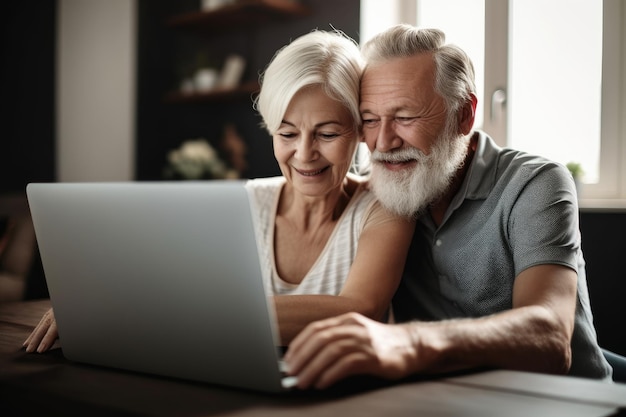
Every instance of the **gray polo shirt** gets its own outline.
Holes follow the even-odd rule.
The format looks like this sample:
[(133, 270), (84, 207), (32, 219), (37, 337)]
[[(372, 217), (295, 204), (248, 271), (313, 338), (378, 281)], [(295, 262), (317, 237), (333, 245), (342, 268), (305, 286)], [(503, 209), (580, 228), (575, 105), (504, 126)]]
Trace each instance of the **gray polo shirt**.
[(546, 159), (510, 149), (501, 149), (484, 132), (476, 132), (478, 139), (477, 149), (460, 190), (453, 199), (441, 225), (437, 227), (429, 215), (421, 216), (417, 223), (403, 278), (393, 302), (396, 321), (421, 320), (436, 320), (465, 317), (480, 317), (512, 308), (512, 291), (515, 277), (529, 267), (542, 264), (560, 264), (571, 268), (578, 272), (578, 298), (575, 327), (572, 342), (572, 365), (569, 374), (597, 378), (610, 378), (611, 370), (597, 344), (586, 281), (578, 221), (578, 204), (573, 179), (565, 167)]

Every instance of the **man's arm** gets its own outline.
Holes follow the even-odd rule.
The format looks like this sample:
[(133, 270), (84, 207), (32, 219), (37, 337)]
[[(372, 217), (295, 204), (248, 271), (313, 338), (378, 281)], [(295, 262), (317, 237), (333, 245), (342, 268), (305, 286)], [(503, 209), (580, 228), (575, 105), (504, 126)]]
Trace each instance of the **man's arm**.
[(324, 388), (350, 375), (369, 374), (391, 379), (401, 378), (416, 373), (434, 373), (485, 366), (550, 373), (566, 373), (571, 363), (570, 341), (573, 330), (576, 301), (577, 274), (568, 267), (556, 265), (538, 265), (524, 271), (514, 280), (513, 309), (486, 317), (435, 322), (415, 322), (399, 325), (388, 325), (377, 323), (355, 314), (350, 314), (311, 324), (293, 341), (285, 358), (293, 375), (298, 375), (300, 388), (312, 387)]

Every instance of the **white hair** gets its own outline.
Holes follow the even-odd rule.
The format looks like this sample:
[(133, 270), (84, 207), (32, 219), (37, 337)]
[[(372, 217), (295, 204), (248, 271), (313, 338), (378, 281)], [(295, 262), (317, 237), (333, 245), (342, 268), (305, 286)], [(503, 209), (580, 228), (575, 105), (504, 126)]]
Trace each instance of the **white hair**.
[[(409, 217), (418, 215), (427, 207), (441, 198), (448, 189), (456, 172), (464, 164), (469, 136), (460, 135), (456, 130), (456, 125), (454, 117), (448, 117), (444, 130), (434, 144), (429, 154), (425, 154), (416, 148), (408, 147), (396, 151), (386, 152), (374, 151), (371, 156), (371, 169), (370, 182), (372, 190), (383, 206), (390, 211), (403, 216)], [(413, 169), (397, 172), (387, 170), (380, 162), (389, 161), (405, 161), (411, 159), (416, 160), (416, 165)]]
[(359, 108), (359, 95), (360, 79), (364, 64), (356, 42), (340, 31), (329, 32), (316, 30), (298, 38), (278, 51), (260, 78), (261, 90), (253, 105), (263, 118), (263, 125), (272, 136), (279, 128), (287, 108), (294, 95), (303, 88), (312, 85), (320, 85), (328, 96), (342, 103), (350, 112), (355, 124), (355, 128), (359, 129), (361, 124)]
[(419, 28), (406, 24), (400, 24), (394, 26), (370, 39), (362, 48), (367, 64), (381, 62), (392, 58), (409, 57), (422, 53), (432, 53), (436, 67), (436, 75), (435, 90), (442, 96), (446, 103), (448, 113), (454, 113), (465, 103), (470, 100), (470, 95), (476, 95), (475, 76), (474, 69), (471, 59), (462, 49), (455, 45), (445, 43), (445, 35), (443, 31), (436, 29)]

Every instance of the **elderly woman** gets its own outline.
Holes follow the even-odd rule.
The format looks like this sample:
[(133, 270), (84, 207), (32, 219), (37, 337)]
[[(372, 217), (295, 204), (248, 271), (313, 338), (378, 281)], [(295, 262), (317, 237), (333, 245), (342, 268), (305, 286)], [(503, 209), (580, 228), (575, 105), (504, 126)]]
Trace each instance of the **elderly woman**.
[(265, 277), (274, 297), (282, 341), (287, 343), (308, 323), (318, 318), (334, 316), (343, 312), (356, 311), (379, 320), (384, 318), (402, 272), (413, 229), (412, 220), (393, 216), (379, 205), (364, 183), (348, 173), (360, 139), (359, 85), (362, 68), (360, 52), (352, 40), (337, 32), (314, 31), (297, 39), (278, 53), (266, 70), (256, 105), (273, 140), (274, 153), (283, 177), (252, 180), (248, 186), (256, 205), (258, 233)]
[[(274, 154), (283, 175), (279, 177), (250, 180), (247, 185), (256, 216), (254, 220), (267, 293), (274, 298), (282, 345), (286, 345), (310, 322), (348, 312), (358, 312), (376, 320), (385, 320), (391, 299), (399, 283), (414, 228), (413, 220), (394, 216), (379, 205), (363, 180), (349, 173), (360, 139), (359, 86), (363, 66), (359, 50), (353, 41), (339, 32), (314, 31), (300, 37), (279, 51), (265, 71), (260, 92), (255, 104), (273, 141)], [(46, 351), (58, 336), (51, 309), (24, 343), (27, 351)]]

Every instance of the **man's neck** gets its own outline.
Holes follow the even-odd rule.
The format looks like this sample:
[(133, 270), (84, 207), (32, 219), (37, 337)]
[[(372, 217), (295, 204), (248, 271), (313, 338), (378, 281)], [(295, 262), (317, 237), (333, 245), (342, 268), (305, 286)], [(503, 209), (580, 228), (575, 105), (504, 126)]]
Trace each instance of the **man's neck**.
[(433, 221), (438, 228), (442, 223), (447, 210), (455, 195), (456, 195), (464, 180), (476, 150), (478, 139), (478, 135), (474, 133), (468, 143), (468, 150), (464, 162), (455, 175), (447, 192), (436, 202), (429, 206), (428, 211)]

